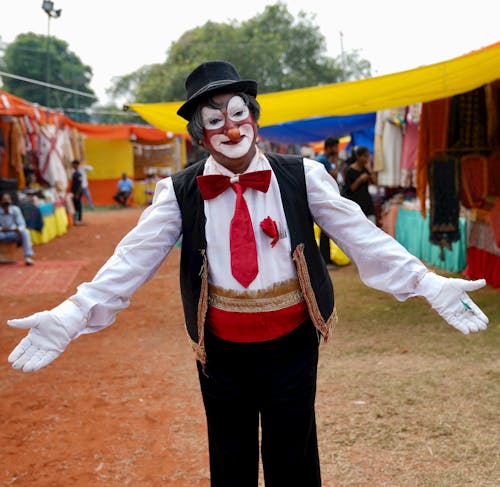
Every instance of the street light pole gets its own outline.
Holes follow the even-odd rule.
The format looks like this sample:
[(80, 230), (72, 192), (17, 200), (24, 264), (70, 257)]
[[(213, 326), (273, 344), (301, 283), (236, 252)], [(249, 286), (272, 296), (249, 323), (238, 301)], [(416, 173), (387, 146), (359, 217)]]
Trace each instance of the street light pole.
[[(51, 18), (59, 18), (61, 14), (62, 9), (55, 10), (53, 1), (48, 0), (44, 0), (42, 4), (42, 8), (46, 13), (48, 17), (47, 35), (46, 52), (46, 80), (45, 80), (47, 84), (50, 82), (50, 22)], [(49, 107), (49, 100), (50, 88), (47, 86), (46, 95), (46, 106)]]
[[(48, 16), (47, 30), (46, 49), (46, 71), (45, 82), (48, 83), (50, 82), (50, 21), (51, 17), (49, 14)], [(49, 99), (50, 89), (48, 86), (46, 89), (46, 106), (49, 107)]]

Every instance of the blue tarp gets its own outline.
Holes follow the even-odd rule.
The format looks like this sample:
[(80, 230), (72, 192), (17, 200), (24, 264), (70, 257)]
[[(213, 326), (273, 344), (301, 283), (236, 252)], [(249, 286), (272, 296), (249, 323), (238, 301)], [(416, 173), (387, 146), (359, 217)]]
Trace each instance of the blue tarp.
[(356, 145), (364, 145), (373, 150), (374, 128), (375, 124), (376, 112), (346, 116), (316, 117), (273, 125), (265, 126), (259, 128), (259, 134), (262, 138), (276, 143), (285, 144), (306, 144), (323, 140), (330, 136), (335, 136), (339, 137), (350, 135), (355, 141), (357, 138), (361, 140), (355, 142)]

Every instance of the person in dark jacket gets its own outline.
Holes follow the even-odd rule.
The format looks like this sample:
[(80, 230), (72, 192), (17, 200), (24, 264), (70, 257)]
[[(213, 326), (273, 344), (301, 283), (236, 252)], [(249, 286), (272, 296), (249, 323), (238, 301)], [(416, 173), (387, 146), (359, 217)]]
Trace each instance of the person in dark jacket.
[(363, 146), (359, 146), (354, 149), (355, 157), (354, 162), (350, 165), (346, 172), (344, 186), (344, 196), (358, 204), (365, 215), (374, 223), (376, 223), (375, 216), (375, 209), (373, 199), (369, 191), (369, 185), (375, 183), (375, 178), (369, 169), (370, 157), (370, 152), (368, 148)]

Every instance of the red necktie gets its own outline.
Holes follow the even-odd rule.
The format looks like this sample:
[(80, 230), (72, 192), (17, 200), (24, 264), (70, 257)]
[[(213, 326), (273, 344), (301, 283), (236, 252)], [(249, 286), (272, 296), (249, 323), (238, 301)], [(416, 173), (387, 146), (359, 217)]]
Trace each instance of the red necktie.
[(271, 170), (262, 170), (231, 177), (220, 175), (197, 176), (197, 183), (204, 200), (215, 198), (231, 186), (236, 193), (236, 200), (235, 209), (230, 226), (231, 273), (246, 289), (258, 274), (258, 267), (256, 243), (251, 219), (243, 193), (247, 187), (264, 192), (268, 190), (271, 178)]

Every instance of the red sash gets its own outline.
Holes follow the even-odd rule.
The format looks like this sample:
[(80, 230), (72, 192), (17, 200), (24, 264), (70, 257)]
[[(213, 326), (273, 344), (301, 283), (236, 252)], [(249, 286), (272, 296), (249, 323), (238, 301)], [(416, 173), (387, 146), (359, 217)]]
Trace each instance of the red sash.
[(210, 332), (222, 339), (235, 342), (260, 342), (275, 339), (290, 333), (308, 318), (308, 313), (306, 305), (303, 301), (286, 308), (274, 311), (249, 313), (234, 312), (226, 311), (210, 306), (208, 307), (207, 316), (207, 325)]

